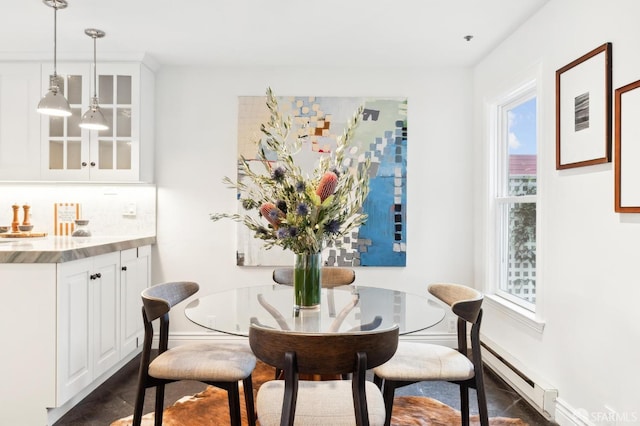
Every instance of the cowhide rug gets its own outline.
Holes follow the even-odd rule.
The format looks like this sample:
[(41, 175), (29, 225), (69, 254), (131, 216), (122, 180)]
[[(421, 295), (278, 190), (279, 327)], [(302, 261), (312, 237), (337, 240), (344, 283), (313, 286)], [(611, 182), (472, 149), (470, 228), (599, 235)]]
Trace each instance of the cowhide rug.
[[(204, 391), (192, 396), (183, 397), (170, 407), (165, 408), (163, 415), (163, 426), (178, 426), (229, 425), (229, 415), (226, 391), (209, 386)], [(392, 425), (397, 426), (403, 425), (412, 426), (448, 426), (460, 424), (460, 412), (432, 398), (416, 396), (397, 396), (394, 401), (392, 420)], [(274, 369), (259, 361), (253, 375), (254, 385), (254, 394), (262, 383), (274, 377)], [(490, 419), (490, 426), (529, 426), (523, 420), (512, 418), (496, 417)], [(110, 426), (131, 426), (133, 415), (113, 422)], [(154, 414), (149, 412), (143, 417), (142, 426), (153, 426)], [(243, 424), (247, 424), (243, 395), (241, 394)], [(478, 416), (471, 416), (471, 425), (479, 425)], [(152, 388), (147, 392), (153, 392)]]

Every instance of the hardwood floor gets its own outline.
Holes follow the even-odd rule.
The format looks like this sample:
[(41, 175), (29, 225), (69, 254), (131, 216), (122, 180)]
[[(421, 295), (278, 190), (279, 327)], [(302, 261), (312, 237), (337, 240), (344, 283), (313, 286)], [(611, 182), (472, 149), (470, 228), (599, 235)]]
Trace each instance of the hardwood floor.
[[(137, 375), (139, 355), (83, 400), (57, 422), (54, 426), (107, 426), (114, 421), (132, 414), (135, 400)], [(485, 371), (485, 383), (488, 401), (488, 409), (490, 417), (500, 416), (521, 418), (532, 426), (550, 426), (555, 424), (546, 420), (533, 408), (520, 398), (518, 394), (490, 371)], [(397, 390), (395, 395), (412, 395), (429, 396), (459, 410), (459, 389), (457, 385), (439, 382), (411, 385)], [(169, 406), (181, 397), (202, 391), (207, 385), (197, 382), (184, 381), (166, 385), (165, 406)], [(145, 413), (153, 411), (154, 390), (148, 390), (145, 401)], [(470, 397), (472, 415), (478, 412), (474, 392)]]

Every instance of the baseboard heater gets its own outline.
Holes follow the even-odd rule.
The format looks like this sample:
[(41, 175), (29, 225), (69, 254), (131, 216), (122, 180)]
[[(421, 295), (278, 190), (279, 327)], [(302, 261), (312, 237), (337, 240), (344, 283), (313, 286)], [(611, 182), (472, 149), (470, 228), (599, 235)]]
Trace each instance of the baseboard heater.
[(532, 406), (546, 418), (551, 419), (555, 419), (555, 401), (558, 395), (558, 391), (543, 383), (537, 382), (529, 377), (511, 363), (506, 360), (484, 342), (481, 343), (483, 362), (495, 373), (515, 390)]

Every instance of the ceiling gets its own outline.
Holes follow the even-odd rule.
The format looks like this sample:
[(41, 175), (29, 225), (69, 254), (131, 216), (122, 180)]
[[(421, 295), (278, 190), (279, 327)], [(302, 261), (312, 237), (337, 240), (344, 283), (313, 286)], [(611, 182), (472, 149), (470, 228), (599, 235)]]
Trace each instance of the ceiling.
[[(68, 8), (58, 11), (58, 60), (92, 60), (92, 41), (84, 32), (84, 28), (97, 28), (106, 32), (106, 37), (97, 41), (97, 60), (127, 60), (148, 58), (160, 65), (259, 66), (318, 66), (322, 65), (398, 67), (409, 66), (472, 66), (550, 0), (326, 0), (319, 2), (299, 0), (68, 0)], [(3, 7), (0, 16), (0, 60), (53, 60), (53, 10), (40, 0), (1, 0)], [(471, 41), (464, 40), (465, 35), (474, 35)]]

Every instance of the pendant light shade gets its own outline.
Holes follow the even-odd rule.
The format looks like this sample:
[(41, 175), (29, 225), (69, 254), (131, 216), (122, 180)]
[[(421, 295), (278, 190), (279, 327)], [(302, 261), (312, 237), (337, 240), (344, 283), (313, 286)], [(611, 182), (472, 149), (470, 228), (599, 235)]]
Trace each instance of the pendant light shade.
[(108, 125), (104, 116), (99, 106), (97, 94), (97, 74), (96, 67), (97, 69), (96, 58), (96, 39), (101, 38), (105, 36), (105, 32), (97, 29), (86, 29), (84, 33), (93, 38), (94, 64), (94, 93), (92, 98), (90, 108), (83, 115), (79, 127), (90, 130), (104, 130), (108, 129)]
[(46, 115), (67, 117), (72, 114), (68, 101), (60, 91), (58, 83), (58, 78), (56, 70), (57, 64), (57, 13), (58, 9), (63, 9), (67, 7), (67, 0), (42, 0), (46, 5), (54, 9), (54, 69), (53, 74), (50, 78), (50, 87), (48, 93), (41, 99), (36, 110), (40, 113)]

